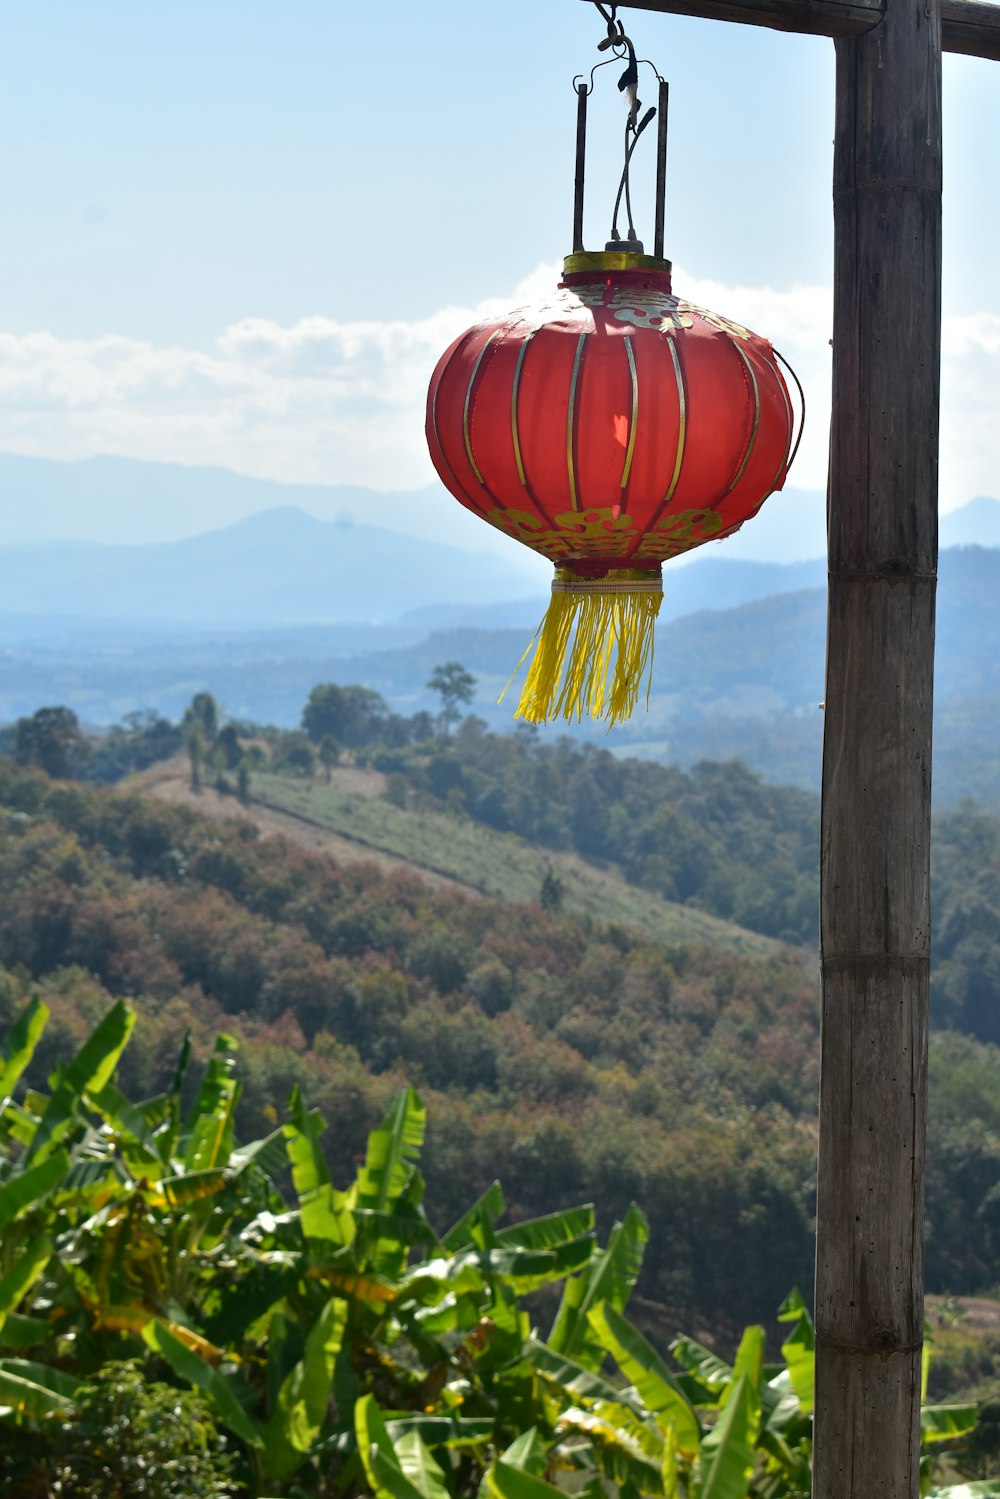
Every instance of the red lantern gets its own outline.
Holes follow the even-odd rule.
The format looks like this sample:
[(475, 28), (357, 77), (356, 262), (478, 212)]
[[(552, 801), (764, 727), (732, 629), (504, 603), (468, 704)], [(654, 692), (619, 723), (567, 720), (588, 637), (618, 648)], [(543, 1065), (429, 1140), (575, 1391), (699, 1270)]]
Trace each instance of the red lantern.
[(680, 553), (735, 532), (785, 480), (793, 443), (793, 408), (771, 344), (742, 326), (679, 299), (672, 292), (669, 261), (648, 255), (633, 237), (598, 254), (579, 250), (566, 259), (560, 288), (546, 302), (477, 324), (457, 338), (435, 367), (428, 395), (426, 431), (430, 454), (441, 480), (461, 504), (556, 564), (553, 598), (517, 714), (537, 722), (557, 714), (579, 718), (584, 710), (615, 722), (629, 715), (652, 658), (652, 626), (662, 595), (660, 563)]

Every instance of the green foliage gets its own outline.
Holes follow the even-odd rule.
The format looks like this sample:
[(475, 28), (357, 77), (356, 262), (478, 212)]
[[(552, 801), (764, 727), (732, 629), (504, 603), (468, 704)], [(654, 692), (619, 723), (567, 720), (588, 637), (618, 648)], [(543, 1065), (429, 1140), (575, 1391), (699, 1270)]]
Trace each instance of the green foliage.
[(135, 772), (141, 771), (158, 762), (171, 758), (184, 747), (183, 729), (154, 712), (137, 712), (126, 715), (121, 725), (112, 728), (105, 737), (91, 744), (89, 755), (77, 772), (85, 780), (99, 784), (112, 784)]
[(477, 679), (458, 662), (450, 661), (435, 667), (426, 685), (440, 697), (442, 703), (440, 718), (446, 732), (461, 718), (461, 704), (468, 704), (473, 700)]
[(341, 687), (331, 682), (313, 687), (302, 713), (302, 726), (311, 740), (318, 744), (327, 736), (346, 747), (355, 748), (372, 743), (378, 736), (388, 712), (386, 705), (378, 693), (360, 686)]
[(43, 707), (29, 717), (19, 719), (15, 726), (14, 757), (18, 764), (37, 766), (53, 778), (66, 778), (76, 774), (86, 759), (89, 749), (75, 713), (66, 707)]
[(204, 743), (211, 744), (215, 741), (219, 727), (219, 710), (215, 698), (210, 692), (202, 690), (194, 695), (189, 706), (185, 711), (184, 723), (197, 729)]
[[(188, 1109), (181, 1104), (191, 1051), (185, 1042), (168, 1091), (141, 1102), (129, 1101), (111, 1077), (131, 1030), (130, 1017), (119, 1009), (104, 1017), (45, 1094), (30, 1089), (0, 1112), (0, 1174), (24, 1181), (38, 1158), (49, 1172), (8, 1206), (0, 1300), (0, 1472), (13, 1499), (35, 1499), (54, 1491), (82, 1498), (310, 1495), (352, 1499), (360, 1490), (395, 1499), (463, 1499), (492, 1494), (529, 1499), (573, 1491), (680, 1499), (806, 1499), (809, 1488), (813, 1339), (802, 1300), (791, 1296), (780, 1314), (793, 1324), (780, 1365), (766, 1363), (764, 1329), (746, 1328), (731, 1364), (690, 1337), (673, 1340), (674, 1369), (627, 1315), (649, 1233), (644, 1215), (632, 1205), (601, 1244), (589, 1205), (503, 1226), (504, 1199), (496, 1183), (441, 1236), (425, 1214), (420, 1159), (426, 1128), (424, 1104), (411, 1088), (397, 1093), (346, 1189), (335, 1188), (320, 1146), (323, 1122), (295, 1092), (285, 1124), (247, 1147), (237, 1144), (232, 1121), (239, 1092), (233, 1039), (220, 1036)], [(973, 1407), (933, 1406), (924, 1410), (925, 1476), (960, 1477), (961, 1450), (977, 1420)], [(45, 1011), (35, 1004), (19, 1019), (4, 1050), (4, 1077), (13, 1083), (41, 1041)], [(547, 1339), (532, 1321), (556, 1294), (560, 1301)], [(30, 1361), (11, 1350), (32, 1341)], [(290, 1170), (294, 1199), (282, 1189)]]
[[(652, 1235), (639, 1292), (646, 1300), (726, 1337), (748, 1319), (764, 1320), (790, 1283), (810, 1284), (818, 1021), (815, 978), (796, 956), (658, 943), (627, 925), (579, 919), (569, 907), (548, 915), (535, 900), (544, 864), (533, 865), (525, 904), (469, 899), (369, 867), (346, 868), (256, 832), (249, 823), (218, 823), (148, 800), (47, 779), (0, 760), (0, 1024), (14, 1019), (34, 980), (53, 1013), (33, 1062), (32, 1085), (72, 1060), (86, 1033), (117, 999), (136, 999), (137, 1032), (119, 1061), (123, 1089), (141, 1097), (170, 1090), (170, 1057), (191, 1027), (203, 1053), (218, 1029), (241, 1040), (243, 1089), (233, 1104), (233, 1126), (246, 1136), (266, 1135), (278, 1121), (273, 1107), (298, 1085), (330, 1120), (333, 1171), (346, 1177), (401, 1079), (418, 1086), (430, 1110), (426, 1202), (435, 1219), (454, 1219), (491, 1182), (501, 1158), (512, 1209), (528, 1217), (590, 1198), (601, 1205), (601, 1233), (637, 1199), (648, 1204)], [(930, 1290), (968, 1294), (993, 1285), (999, 1252), (1000, 1051), (939, 1033), (932, 1037), (927, 1266)], [(707, 942), (719, 934), (707, 916), (693, 913)], [(467, 826), (444, 818), (458, 847)], [(408, 819), (431, 837), (431, 814)]]
[(234, 1457), (207, 1404), (190, 1392), (150, 1379), (138, 1360), (107, 1363), (77, 1388), (65, 1419), (37, 1423), (28, 1441), (24, 1429), (0, 1428), (0, 1483), (8, 1499), (45, 1499), (52, 1493), (71, 1499), (180, 1499), (224, 1499), (237, 1493)]

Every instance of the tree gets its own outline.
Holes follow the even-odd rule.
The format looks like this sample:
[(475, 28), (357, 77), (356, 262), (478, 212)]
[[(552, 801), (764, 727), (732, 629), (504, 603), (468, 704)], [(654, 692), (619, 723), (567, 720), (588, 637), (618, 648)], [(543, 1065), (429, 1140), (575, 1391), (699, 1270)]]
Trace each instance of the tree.
[(320, 743), (326, 735), (332, 736), (342, 745), (353, 748), (369, 743), (378, 737), (381, 727), (388, 715), (387, 705), (377, 692), (360, 686), (341, 687), (334, 683), (318, 684), (312, 689), (302, 714), (302, 726), (313, 742)]
[(546, 863), (539, 896), (539, 902), (543, 909), (550, 915), (555, 914), (562, 908), (565, 894), (565, 883), (558, 873), (551, 864)]
[(243, 751), (236, 726), (232, 724), (228, 724), (219, 731), (216, 741), (217, 748), (221, 754), (224, 768), (230, 770), (237, 768), (243, 755)]
[(312, 777), (314, 772), (316, 756), (308, 735), (294, 730), (283, 735), (276, 746), (272, 762), (274, 769)]
[(190, 768), (190, 789), (197, 792), (201, 790), (202, 780), (202, 767), (205, 749), (203, 738), (201, 733), (193, 720), (188, 720), (185, 736), (185, 745), (189, 760)]
[(459, 704), (471, 703), (478, 680), (459, 663), (452, 661), (436, 667), (426, 685), (440, 696), (442, 704), (440, 718), (446, 733), (461, 717)]
[(212, 694), (206, 691), (201, 691), (195, 694), (185, 714), (185, 721), (192, 724), (198, 729), (204, 740), (209, 743), (214, 741), (218, 732), (218, 706)]
[(88, 746), (75, 713), (69, 707), (42, 707), (30, 717), (18, 720), (15, 730), (15, 760), (22, 765), (37, 765), (52, 777), (63, 779), (73, 776), (87, 753)]
[(318, 753), (320, 761), (324, 768), (326, 782), (330, 784), (332, 768), (338, 763), (339, 755), (339, 747), (335, 738), (330, 734), (325, 734), (320, 741)]

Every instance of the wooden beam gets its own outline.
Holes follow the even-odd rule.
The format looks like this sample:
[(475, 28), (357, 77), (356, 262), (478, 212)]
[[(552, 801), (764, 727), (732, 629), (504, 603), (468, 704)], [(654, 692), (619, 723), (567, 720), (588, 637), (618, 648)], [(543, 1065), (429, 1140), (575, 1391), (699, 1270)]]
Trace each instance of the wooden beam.
[(941, 54), (938, 0), (890, 0), (876, 32), (838, 40), (834, 210), (833, 410), (828, 500), (829, 588), (821, 841), (822, 1052), (817, 1216), (814, 1499), (916, 1499), (919, 1487), (919, 1419), (923, 1330), (923, 1191), (930, 935), (929, 876), (932, 699), (937, 551), (937, 496), (941, 304)]
[(942, 0), (942, 44), (945, 51), (1000, 61), (1000, 5), (982, 0)]
[(619, 9), (631, 8), (767, 27), (783, 31), (832, 37), (860, 35), (880, 21), (882, 14), (881, 0), (619, 0)]
[[(883, 14), (883, 5), (877, 0), (619, 0), (619, 9), (637, 9), (761, 26), (788, 32), (829, 36), (833, 38), (859, 36), (879, 23)], [(989, 0), (942, 0), (942, 44), (945, 51), (1000, 60), (1000, 5)]]

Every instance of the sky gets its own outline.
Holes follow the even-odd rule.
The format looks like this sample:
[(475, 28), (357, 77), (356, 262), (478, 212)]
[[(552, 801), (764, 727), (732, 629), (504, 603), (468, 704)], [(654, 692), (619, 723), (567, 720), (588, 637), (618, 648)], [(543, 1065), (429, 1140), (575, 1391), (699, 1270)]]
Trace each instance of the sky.
[[(329, 0), (175, 0), (168, 8), (109, 0), (18, 5), (0, 3), (0, 451), (69, 460), (105, 453), (186, 464), (216, 464), (259, 477), (395, 491), (420, 489), (434, 478), (422, 437), (425, 387), (438, 354), (467, 324), (553, 286), (571, 240), (575, 106), (571, 79), (596, 63), (604, 22), (585, 0), (505, 0), (505, 4), (371, 0), (353, 10)], [(824, 488), (829, 417), (834, 49), (828, 40), (622, 9), (626, 29), (671, 83), (666, 239), (677, 292), (766, 334), (797, 369), (809, 398), (806, 437), (789, 483), (807, 491)], [(1000, 292), (995, 275), (1000, 209), (992, 181), (1000, 149), (1000, 63), (945, 58), (945, 231), (941, 507), (949, 511), (979, 494), (1000, 495)], [(586, 241), (599, 248), (606, 238), (624, 115), (612, 67), (603, 70), (592, 104)], [(639, 230), (652, 240), (653, 131), (634, 164)]]

